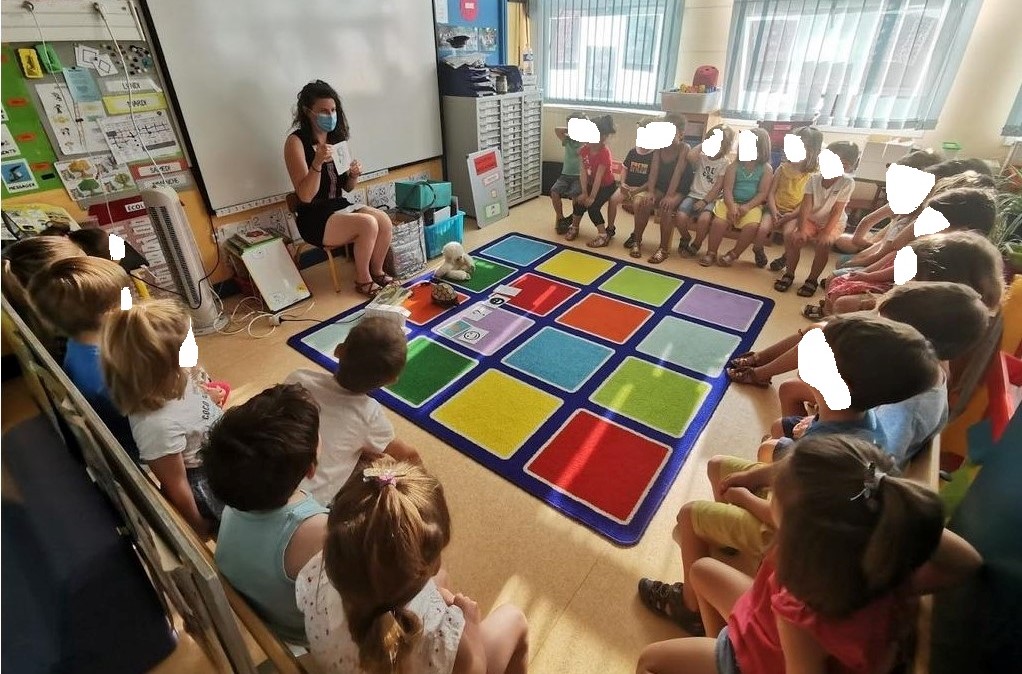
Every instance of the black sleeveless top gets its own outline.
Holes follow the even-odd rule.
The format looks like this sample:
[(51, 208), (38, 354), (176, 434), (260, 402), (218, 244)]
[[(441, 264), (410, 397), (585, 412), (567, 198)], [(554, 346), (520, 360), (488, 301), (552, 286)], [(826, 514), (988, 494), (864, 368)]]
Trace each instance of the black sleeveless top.
[[(333, 161), (328, 161), (323, 164), (320, 174), (320, 187), (310, 203), (299, 202), (296, 217), (296, 223), (304, 241), (312, 245), (321, 247), (327, 220), (337, 211), (347, 207), (351, 204), (343, 195), (343, 186), (349, 174), (338, 175)], [(311, 168), (316, 152), (314, 139), (300, 130), (292, 132), (302, 143), (307, 165)]]
[(668, 189), (676, 166), (681, 156), (681, 148), (679, 148), (674, 160), (668, 160), (661, 157), (655, 189), (662, 193), (666, 193)]

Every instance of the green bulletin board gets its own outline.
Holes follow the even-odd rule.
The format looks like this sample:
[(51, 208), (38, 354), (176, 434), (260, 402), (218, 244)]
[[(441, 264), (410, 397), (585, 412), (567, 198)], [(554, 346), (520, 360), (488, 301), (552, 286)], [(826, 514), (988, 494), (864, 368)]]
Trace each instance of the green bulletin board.
[[(64, 188), (54, 168), (55, 155), (37, 113), (25, 79), (18, 65), (15, 51), (8, 45), (4, 45), (0, 57), (0, 87), (5, 118), (3, 125), (6, 129), (4, 138), (13, 137), (18, 154), (7, 156), (12, 151), (4, 144), (4, 155), (0, 169), (3, 174), (2, 198)], [(12, 190), (8, 191), (8, 184), (12, 184)]]

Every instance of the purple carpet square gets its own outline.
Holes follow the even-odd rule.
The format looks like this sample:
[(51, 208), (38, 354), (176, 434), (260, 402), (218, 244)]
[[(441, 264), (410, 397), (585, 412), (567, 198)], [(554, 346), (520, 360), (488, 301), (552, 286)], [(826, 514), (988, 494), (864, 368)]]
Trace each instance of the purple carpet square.
[(492, 355), (533, 325), (535, 321), (502, 309), (489, 307), (482, 302), (482, 311), (486, 312), (482, 317), (476, 307), (481, 305), (474, 305), (459, 313), (450, 320), (434, 329), (437, 334), (455, 343), (486, 356)]
[(694, 284), (674, 307), (674, 312), (694, 317), (717, 325), (739, 331), (745, 331), (749, 329), (763, 304), (761, 300), (698, 284)]

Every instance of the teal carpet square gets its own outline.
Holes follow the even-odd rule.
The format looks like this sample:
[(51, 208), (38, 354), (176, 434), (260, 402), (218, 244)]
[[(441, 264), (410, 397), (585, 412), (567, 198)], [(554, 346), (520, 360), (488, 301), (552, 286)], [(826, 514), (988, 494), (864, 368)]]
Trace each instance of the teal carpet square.
[(613, 350), (555, 328), (545, 327), (534, 336), (502, 360), (509, 366), (568, 392), (575, 392), (614, 354)]
[(666, 361), (704, 375), (715, 377), (719, 375), (741, 342), (740, 337), (688, 321), (668, 316), (663, 319), (637, 347), (637, 351), (659, 360)]

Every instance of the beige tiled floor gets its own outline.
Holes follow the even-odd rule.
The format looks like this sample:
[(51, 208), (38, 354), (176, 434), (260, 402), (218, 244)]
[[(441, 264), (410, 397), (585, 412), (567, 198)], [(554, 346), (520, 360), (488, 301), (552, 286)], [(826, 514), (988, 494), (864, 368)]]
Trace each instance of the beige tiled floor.
[[(704, 477), (707, 458), (719, 452), (753, 457), (758, 441), (777, 411), (773, 390), (744, 387), (730, 387), (639, 545), (622, 549), (567, 518), (388, 410), (400, 437), (416, 446), (445, 486), (454, 519), (454, 539), (444, 558), (455, 586), (486, 607), (512, 601), (524, 608), (531, 625), (532, 671), (561, 674), (632, 671), (641, 648), (653, 641), (683, 634), (647, 613), (636, 598), (635, 585), (642, 575), (680, 580), (679, 554), (671, 536), (676, 513), (685, 500), (710, 496)], [(296, 367), (318, 367), (287, 346), (286, 338), (309, 327), (310, 323), (285, 323), (271, 336), (256, 340), (245, 335), (200, 337), (200, 360), (214, 376), (228, 380), (234, 387), (233, 402), (238, 402), (281, 380)], [(773, 276), (744, 260), (731, 269), (701, 267), (693, 260), (673, 257), (661, 268), (767, 296), (778, 302), (758, 342), (761, 346), (782, 337), (804, 323), (797, 313), (803, 302), (791, 291), (784, 296), (772, 291)], [(509, 219), (480, 231), (470, 224), (464, 242), (470, 250), (513, 230), (546, 238), (553, 237), (550, 203), (543, 197), (514, 209)], [(358, 302), (353, 292), (333, 293), (325, 264), (304, 271), (317, 303), (303, 318), (328, 319)], [(620, 244), (626, 231), (604, 253), (628, 259)], [(594, 230), (589, 224), (575, 245), (583, 248)], [(345, 286), (350, 287), (351, 265), (342, 262)], [(631, 217), (622, 213), (618, 231), (630, 228)], [(646, 235), (648, 255), (656, 238), (651, 231)]]

